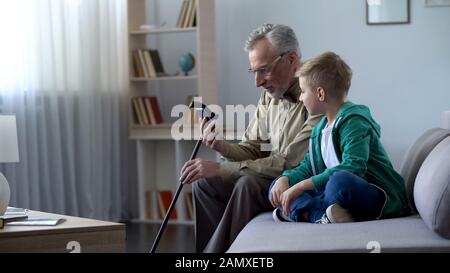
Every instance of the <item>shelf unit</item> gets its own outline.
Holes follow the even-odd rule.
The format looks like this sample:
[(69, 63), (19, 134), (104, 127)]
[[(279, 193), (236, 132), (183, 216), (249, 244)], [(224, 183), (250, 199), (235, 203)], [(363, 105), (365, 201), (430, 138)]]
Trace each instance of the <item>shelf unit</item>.
[[(171, 119), (166, 113), (173, 106), (158, 98), (165, 124), (151, 125), (139, 125), (133, 116), (132, 98), (142, 96), (156, 96), (163, 94), (167, 97), (182, 96), (175, 92), (166, 90), (162, 85), (177, 83), (180, 87), (175, 89), (181, 91), (186, 84), (196, 84), (195, 95), (201, 97), (204, 104), (217, 104), (217, 88), (215, 50), (215, 0), (195, 0), (196, 5), (196, 27), (182, 28), (175, 28), (177, 18), (161, 18), (167, 13), (178, 16), (183, 0), (128, 0), (129, 92), (129, 138), (136, 141), (137, 153), (139, 217), (136, 221), (147, 222), (160, 222), (162, 219), (147, 219), (146, 191), (152, 190), (156, 192), (160, 190), (170, 190), (174, 192), (178, 184), (178, 175), (185, 161), (188, 160), (194, 145), (195, 140), (174, 140), (171, 135)], [(183, 41), (169, 47), (158, 48), (158, 41), (166, 37), (176, 35), (195, 35), (195, 67), (196, 72), (188, 76), (169, 76), (148, 78), (136, 77), (133, 67), (133, 51), (138, 49), (157, 48), (161, 53), (161, 61), (165, 63), (165, 56), (173, 57), (170, 51), (174, 46), (183, 47)], [(184, 194), (181, 194), (177, 203), (177, 219), (169, 222), (192, 225), (193, 221), (188, 219), (185, 206)], [(217, 160), (217, 154), (200, 148), (199, 156), (213, 160)], [(161, 25), (165, 19), (170, 22), (167, 27), (156, 28), (141, 30), (140, 25)], [(156, 212), (156, 200), (152, 200), (151, 208), (153, 216)], [(191, 187), (185, 187), (184, 192), (190, 191)]]

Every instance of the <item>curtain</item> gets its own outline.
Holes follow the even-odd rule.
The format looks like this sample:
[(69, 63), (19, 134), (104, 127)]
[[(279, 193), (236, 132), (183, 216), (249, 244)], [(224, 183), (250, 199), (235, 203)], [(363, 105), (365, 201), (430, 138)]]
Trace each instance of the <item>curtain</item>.
[(15, 206), (56, 213), (116, 221), (124, 218), (126, 213), (127, 141), (126, 93), (127, 85), (127, 59), (126, 0), (15, 0), (0, 2), (0, 113), (5, 114), (16, 114), (19, 145), (19, 163), (0, 164), (0, 170), (9, 182), (11, 190), (10, 206)]

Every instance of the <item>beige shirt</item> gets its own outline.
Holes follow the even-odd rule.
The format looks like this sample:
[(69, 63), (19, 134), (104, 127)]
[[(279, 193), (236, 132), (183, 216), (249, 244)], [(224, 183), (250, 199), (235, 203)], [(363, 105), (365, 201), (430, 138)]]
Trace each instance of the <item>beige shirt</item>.
[(264, 91), (258, 103), (255, 115), (250, 122), (240, 143), (229, 143), (228, 149), (221, 155), (227, 160), (221, 163), (221, 175), (224, 180), (235, 179), (243, 175), (255, 175), (270, 178), (275, 178), (282, 174), (283, 170), (292, 168), (298, 165), (306, 153), (308, 146), (311, 131), (321, 118), (321, 115), (308, 117), (308, 113), (302, 102), (299, 101), (300, 91), (298, 81), (295, 82), (284, 95), (283, 99), (272, 99)]

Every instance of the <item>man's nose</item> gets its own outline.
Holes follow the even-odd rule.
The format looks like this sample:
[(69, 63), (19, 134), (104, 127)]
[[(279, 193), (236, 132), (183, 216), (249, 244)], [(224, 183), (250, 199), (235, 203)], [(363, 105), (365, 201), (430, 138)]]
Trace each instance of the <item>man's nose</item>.
[(258, 87), (260, 87), (264, 85), (266, 81), (265, 78), (265, 76), (261, 74), (263, 73), (256, 72), (255, 75), (255, 85)]

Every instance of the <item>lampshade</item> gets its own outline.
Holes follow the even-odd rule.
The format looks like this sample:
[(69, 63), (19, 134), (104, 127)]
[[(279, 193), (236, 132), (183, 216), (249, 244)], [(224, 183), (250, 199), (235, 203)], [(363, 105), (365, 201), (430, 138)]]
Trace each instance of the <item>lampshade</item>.
[[(17, 135), (16, 120), (16, 116), (6, 115), (0, 115), (0, 163), (13, 162), (19, 162), (18, 146)], [(2, 173), (0, 173), (0, 216), (4, 214), (8, 206), (10, 198), (10, 190), (9, 185), (6, 179)]]
[(0, 115), (0, 163), (13, 162), (19, 162), (18, 143), (17, 137), (16, 118), (14, 115)]

